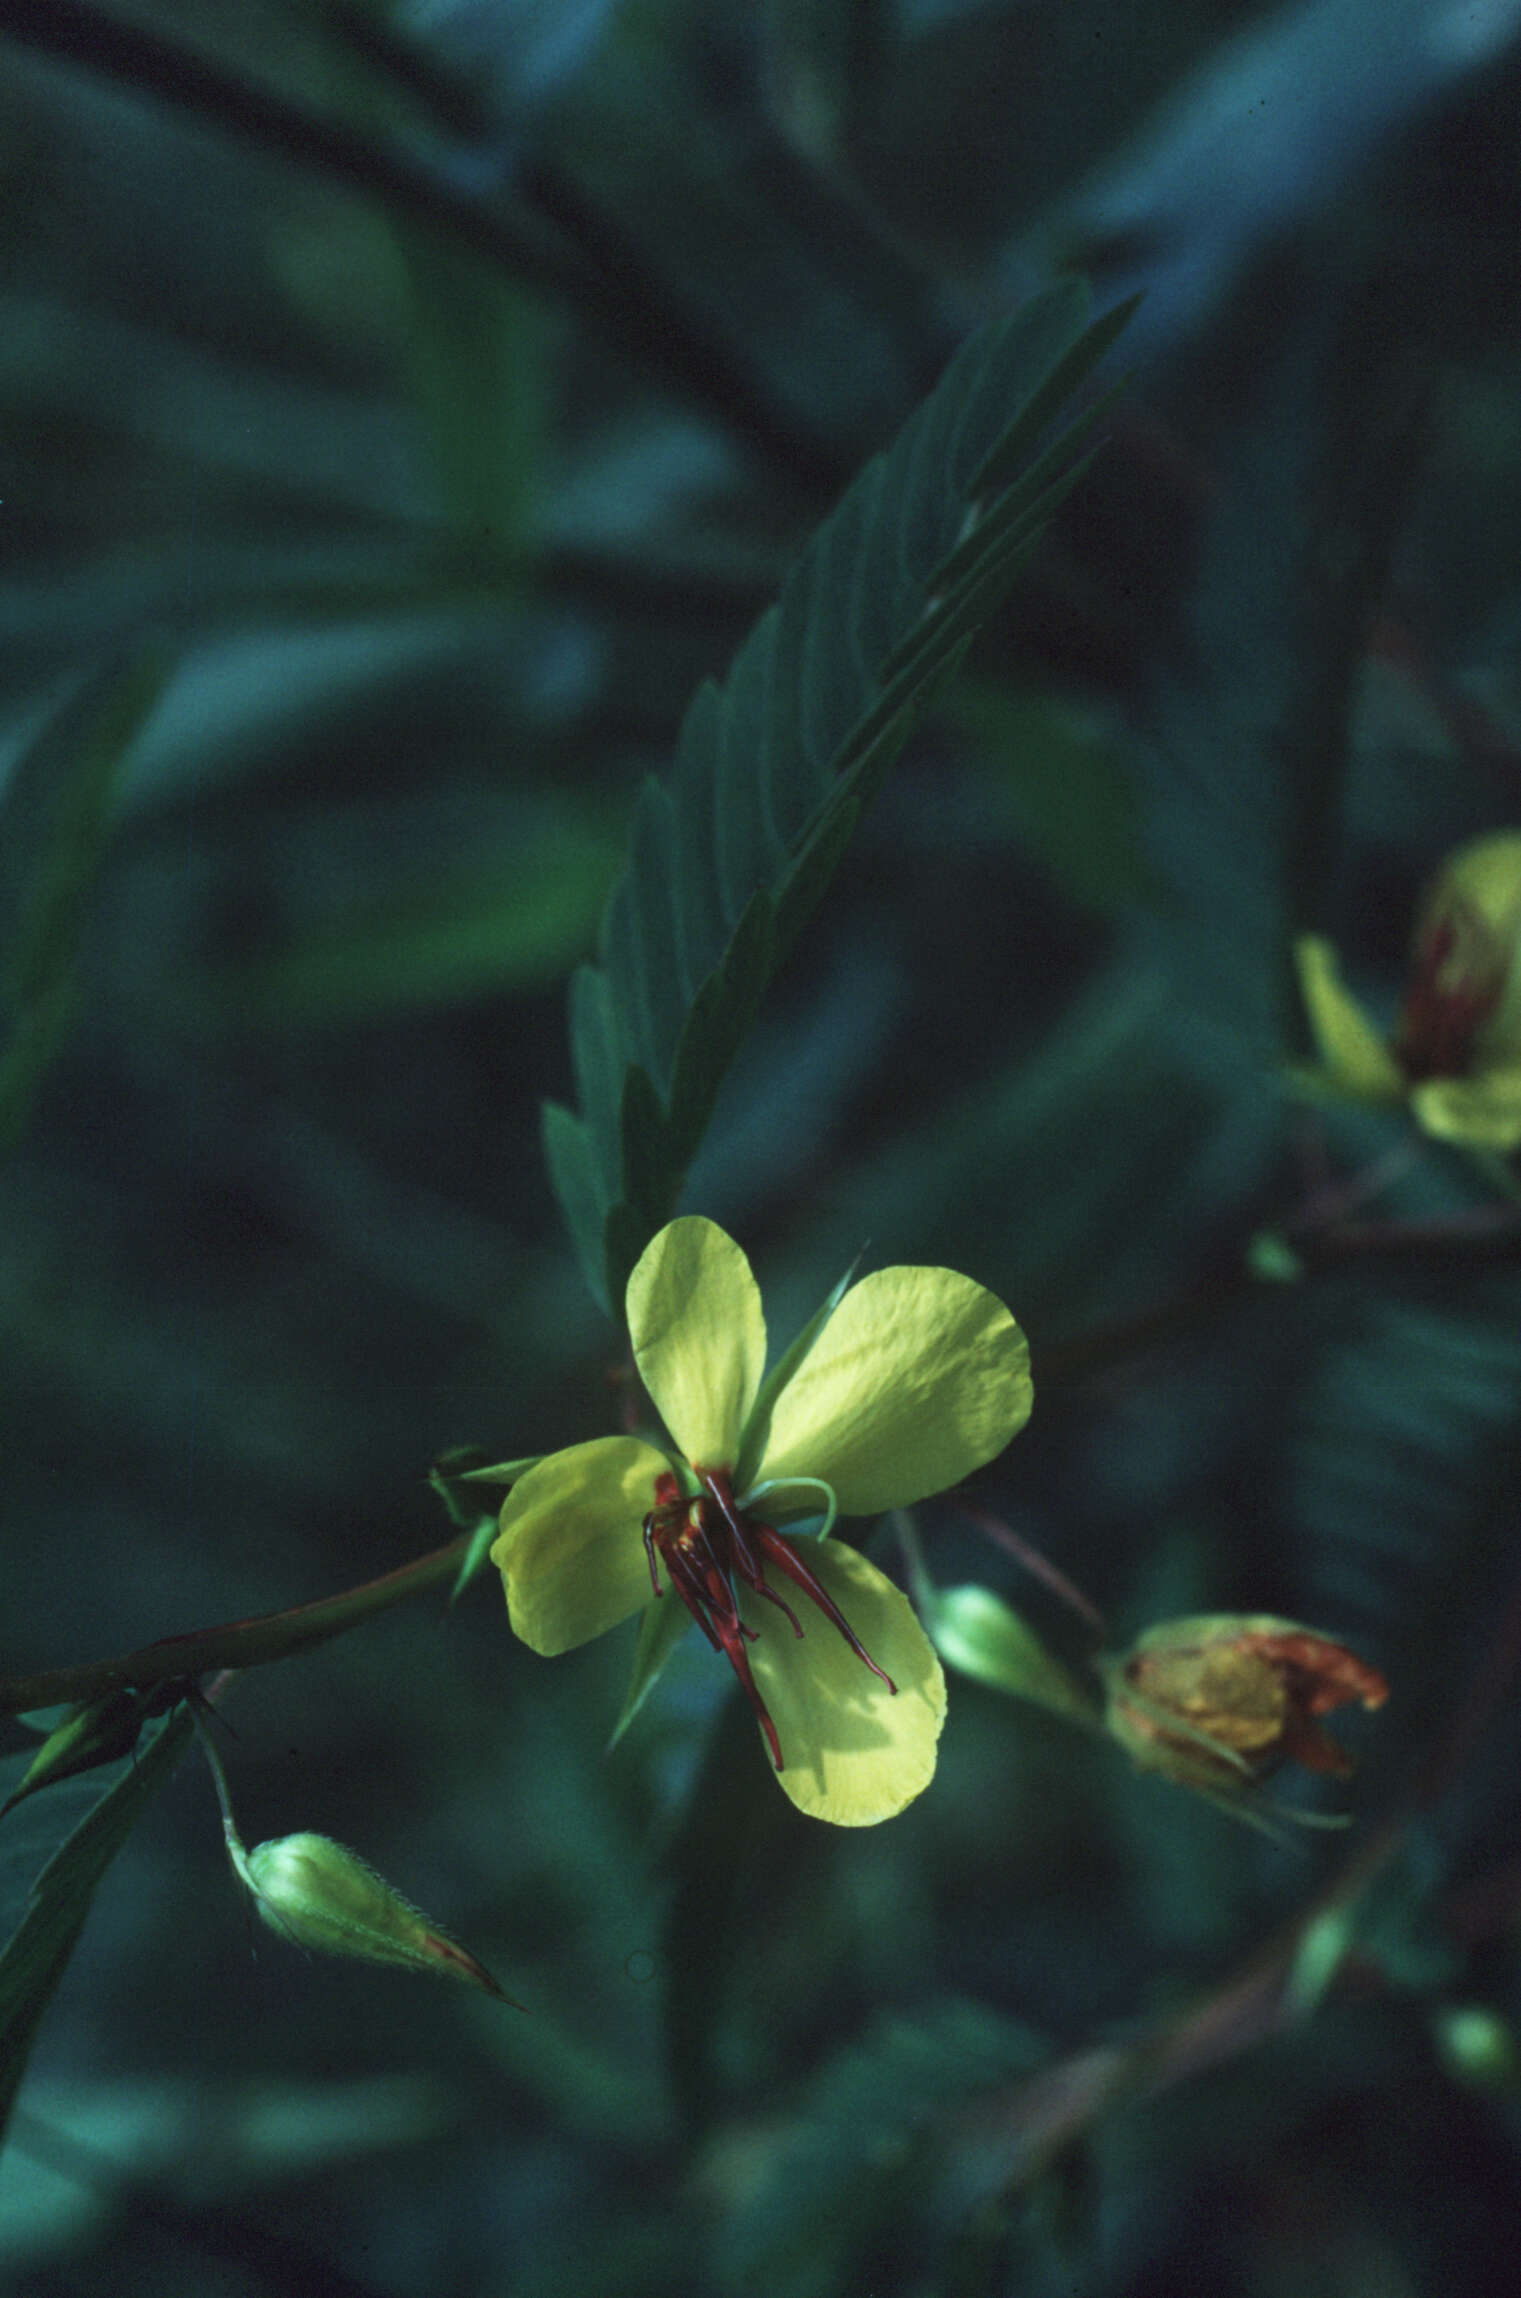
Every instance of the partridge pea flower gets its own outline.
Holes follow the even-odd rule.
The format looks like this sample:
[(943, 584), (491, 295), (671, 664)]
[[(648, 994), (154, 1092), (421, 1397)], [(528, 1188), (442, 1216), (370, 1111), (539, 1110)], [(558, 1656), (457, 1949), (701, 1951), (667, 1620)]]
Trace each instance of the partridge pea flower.
[(1521, 1145), (1521, 832), (1501, 832), (1475, 841), (1450, 856), (1422, 907), (1403, 1007), (1393, 1038), (1386, 1038), (1345, 986), (1334, 946), (1319, 937), (1304, 937), (1295, 947), (1301, 987), (1322, 1067), (1305, 1081), (1359, 1100), (1390, 1104), (1407, 1101), (1418, 1123), (1428, 1134), (1472, 1148), (1506, 1153)]
[[(681, 1602), (743, 1686), (784, 1789), (803, 1812), (843, 1825), (869, 1825), (899, 1812), (932, 1778), (946, 1698), (941, 1668), (904, 1595), (855, 1549), (827, 1536), (837, 1514), (867, 1516), (913, 1503), (956, 1483), (1000, 1451), (1028, 1417), (1032, 1395), (1025, 1340), (1006, 1307), (972, 1280), (939, 1268), (884, 1268), (845, 1291), (764, 1378), (768, 1338), (758, 1289), (744, 1253), (722, 1229), (702, 1218), (678, 1218), (652, 1239), (629, 1279), (625, 1308), (636, 1365), (671, 1437), (668, 1450), (628, 1435), (597, 1439), (544, 1458), (512, 1487), (491, 1556), (502, 1573), (514, 1632), (547, 1656), (578, 1646), (653, 1603)], [(790, 1540), (779, 1526), (821, 1515), (823, 1534)]]

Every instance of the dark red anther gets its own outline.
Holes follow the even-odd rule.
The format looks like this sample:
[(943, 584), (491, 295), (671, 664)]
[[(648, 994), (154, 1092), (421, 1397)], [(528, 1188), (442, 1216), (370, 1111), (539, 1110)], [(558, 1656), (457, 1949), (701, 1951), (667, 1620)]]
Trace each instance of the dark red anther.
[[(829, 1594), (786, 1539), (769, 1526), (757, 1525), (756, 1530), (758, 1542), (765, 1556), (811, 1598), (835, 1627), (855, 1654), (896, 1695), (896, 1685), (862, 1645)], [(781, 1600), (762, 1582), (757, 1582), (759, 1591), (781, 1605)]]
[(674, 1473), (667, 1471), (657, 1476), (655, 1483), (656, 1506), (643, 1520), (643, 1538), (655, 1595), (662, 1595), (658, 1572), (657, 1553), (663, 1546), (666, 1535), (665, 1527), (674, 1513), (678, 1518), (684, 1512), (679, 1483)]
[(711, 1646), (726, 1655), (764, 1731), (776, 1770), (784, 1768), (778, 1734), (754, 1680), (745, 1646), (760, 1633), (744, 1624), (739, 1614), (736, 1580), (783, 1612), (798, 1638), (804, 1631), (793, 1610), (764, 1577), (768, 1562), (808, 1596), (868, 1668), (895, 1694), (897, 1686), (860, 1643), (827, 1590), (776, 1529), (739, 1510), (729, 1470), (696, 1470), (703, 1491), (686, 1495), (674, 1473), (664, 1472), (655, 1481), (655, 1506), (644, 1520), (643, 1537), (656, 1595), (662, 1595), (658, 1564), (663, 1558), (671, 1586), (699, 1624)]

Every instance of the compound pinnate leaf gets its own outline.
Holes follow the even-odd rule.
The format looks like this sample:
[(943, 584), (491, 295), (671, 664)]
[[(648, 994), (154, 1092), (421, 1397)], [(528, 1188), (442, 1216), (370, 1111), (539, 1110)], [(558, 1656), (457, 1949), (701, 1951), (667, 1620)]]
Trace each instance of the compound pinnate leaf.
[(606, 1304), (618, 1301), (634, 1258), (671, 1211), (724, 1077), (778, 963), (823, 892), (878, 781), (957, 665), (974, 630), (998, 605), (1086, 461), (1078, 451), (1098, 410), (1089, 409), (1039, 452), (1052, 418), (1120, 332), (1128, 306), (1089, 323), (1086, 288), (1067, 281), (971, 339), (886, 453), (870, 462), (812, 538), (720, 685), (706, 681), (688, 710), (669, 782), (649, 781), (636, 806), (628, 865), (607, 906), (597, 965), (582, 969), (572, 987), (570, 1025), (580, 1112), (548, 1111), (546, 1143), (553, 1179), (593, 1292)]

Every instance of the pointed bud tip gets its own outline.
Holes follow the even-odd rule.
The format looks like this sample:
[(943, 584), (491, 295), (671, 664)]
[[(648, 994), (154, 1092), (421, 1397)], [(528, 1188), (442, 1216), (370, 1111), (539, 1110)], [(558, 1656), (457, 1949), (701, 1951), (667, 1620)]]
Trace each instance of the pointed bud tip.
[(265, 1925), (304, 1948), (461, 1980), (522, 2010), (475, 1957), (442, 1932), (355, 1853), (319, 1834), (303, 1832), (261, 1843), (247, 1856), (245, 1878)]

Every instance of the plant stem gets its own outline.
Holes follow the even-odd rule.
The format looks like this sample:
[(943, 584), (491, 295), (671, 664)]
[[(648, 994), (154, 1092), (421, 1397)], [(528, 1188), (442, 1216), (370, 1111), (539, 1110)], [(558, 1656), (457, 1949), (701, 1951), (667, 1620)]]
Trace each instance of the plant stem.
[(33, 1674), (0, 1677), (0, 1714), (11, 1715), (61, 1704), (76, 1704), (125, 1687), (141, 1690), (177, 1678), (193, 1678), (213, 1668), (244, 1668), (280, 1659), (336, 1637), (381, 1612), (453, 1577), (473, 1535), (464, 1535), (388, 1574), (336, 1595), (277, 1612), (161, 1639), (114, 1659), (73, 1665)]
[(211, 1772), (221, 1813), (225, 1845), (235, 1874), (251, 1891), (254, 1887), (248, 1871), (247, 1853), (237, 1826), (224, 1766), (211, 1734), (196, 1704), (192, 1703), (192, 1719), (203, 1754)]
[[(1521, 1224), (1509, 1206), (1425, 1221), (1345, 1223), (1317, 1235), (1303, 1235), (1291, 1220), (1275, 1226), (1291, 1240), (1303, 1280), (1376, 1261), (1400, 1262), (1419, 1267), (1481, 1270), (1514, 1266), (1521, 1258)], [(1245, 1249), (1233, 1262), (1205, 1274), (1176, 1294), (1139, 1310), (1107, 1319), (1080, 1333), (1045, 1344), (1038, 1360), (1042, 1385), (1072, 1384), (1193, 1329), (1245, 1294), (1265, 1288)]]

